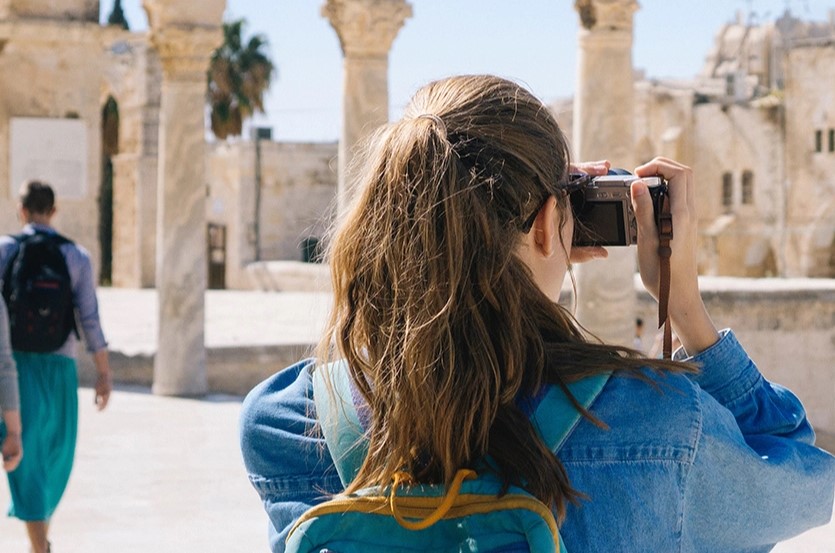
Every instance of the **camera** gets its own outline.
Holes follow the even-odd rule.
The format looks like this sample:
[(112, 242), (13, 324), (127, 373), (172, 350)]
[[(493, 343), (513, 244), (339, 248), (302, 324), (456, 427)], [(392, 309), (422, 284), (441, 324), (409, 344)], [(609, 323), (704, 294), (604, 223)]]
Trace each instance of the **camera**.
[[(611, 169), (607, 175), (595, 176), (584, 174), (572, 174), (567, 187), (574, 217), (574, 232), (572, 245), (580, 247), (589, 246), (629, 246), (637, 243), (637, 225), (630, 197), (630, 184), (640, 178), (622, 169)], [(667, 183), (663, 178), (655, 176), (642, 179), (647, 183), (657, 222), (662, 199), (668, 194)]]

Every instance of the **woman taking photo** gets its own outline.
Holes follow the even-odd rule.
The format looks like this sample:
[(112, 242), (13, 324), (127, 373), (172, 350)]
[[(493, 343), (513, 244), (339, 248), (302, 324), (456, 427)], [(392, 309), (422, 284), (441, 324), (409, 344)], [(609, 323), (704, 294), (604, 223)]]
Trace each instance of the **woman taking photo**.
[[(766, 381), (729, 330), (717, 332), (701, 300), (697, 276), (697, 183), (690, 168), (660, 157), (636, 169), (638, 177), (661, 176), (668, 180), (675, 235), (672, 242), (669, 317), (682, 344), (673, 361), (650, 359), (629, 348), (600, 344), (557, 301), (570, 265), (607, 255), (603, 248), (572, 248), (573, 218), (565, 187), (571, 168), (567, 141), (547, 108), (520, 85), (492, 76), (461, 76), (430, 83), (415, 94), (402, 119), (381, 129), (372, 141), (355, 192), (355, 200), (334, 231), (329, 258), (334, 290), (333, 312), (316, 359), (303, 361), (277, 374), (251, 392), (244, 405), (241, 442), (247, 469), (270, 517), (272, 550), (282, 552), (289, 527), (308, 507), (344, 490), (317, 429), (311, 376), (316, 367), (343, 358), (349, 368), (354, 399), (361, 413), (369, 452), (347, 491), (390, 484), (396, 472), (405, 470), (419, 483), (449, 484), (459, 468), (476, 466), (487, 457), (502, 482), (523, 487), (555, 511), (568, 552), (769, 551), (774, 544), (830, 519), (835, 481), (835, 459), (813, 445), (814, 435), (800, 402), (790, 391)], [(547, 389), (608, 372), (614, 374), (556, 455), (543, 445), (529, 416)], [(638, 226), (638, 260), (644, 285), (657, 298), (659, 277), (658, 240), (647, 184), (638, 179), (630, 188)], [(607, 164), (581, 166), (594, 174), (606, 173)]]

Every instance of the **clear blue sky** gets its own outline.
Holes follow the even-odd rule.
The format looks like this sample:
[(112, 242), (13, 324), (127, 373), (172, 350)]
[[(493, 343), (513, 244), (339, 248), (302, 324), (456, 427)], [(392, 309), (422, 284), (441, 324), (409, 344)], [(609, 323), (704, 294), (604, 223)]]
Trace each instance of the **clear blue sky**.
[[(410, 0), (414, 12), (395, 39), (389, 58), (389, 92), (392, 118), (397, 117), (415, 89), (430, 80), (458, 73), (493, 73), (523, 82), (545, 102), (572, 95), (575, 82), (575, 62), (578, 19), (571, 0)], [(266, 101), (267, 114), (256, 118), (258, 124), (272, 127), (274, 139), (296, 141), (329, 141), (338, 139), (341, 107), (342, 57), (335, 31), (319, 12), (326, 0), (227, 0), (226, 19), (245, 18), (248, 22), (247, 33), (265, 33), (270, 43), (270, 53), (279, 70)], [(774, 20), (789, 6), (795, 16), (809, 20), (826, 20), (835, 0), (640, 0), (641, 6), (635, 17), (634, 65), (651, 77), (689, 78), (697, 74), (719, 28), (740, 10), (759, 19)], [(123, 0), (123, 8), (133, 31), (148, 28), (140, 0)], [(111, 11), (113, 0), (102, 0), (102, 19)]]

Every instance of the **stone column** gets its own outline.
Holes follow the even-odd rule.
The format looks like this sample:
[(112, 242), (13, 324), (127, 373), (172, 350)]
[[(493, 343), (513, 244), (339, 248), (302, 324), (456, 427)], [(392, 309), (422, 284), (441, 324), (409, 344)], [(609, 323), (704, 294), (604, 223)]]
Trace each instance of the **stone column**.
[(191, 396), (205, 394), (208, 390), (204, 338), (204, 297), (207, 284), (207, 260), (206, 185), (204, 179), (205, 153), (205, 109), (206, 73), (211, 53), (223, 41), (219, 27), (190, 27), (173, 25), (152, 29), (151, 40), (159, 53), (163, 71), (161, 90), (157, 203), (156, 283), (158, 294), (159, 335), (154, 367), (153, 391), (157, 394)]
[(404, 0), (328, 0), (322, 9), (322, 15), (328, 19), (338, 35), (344, 58), (343, 105), (342, 128), (338, 154), (338, 199), (340, 211), (344, 208), (351, 195), (349, 188), (352, 157), (358, 144), (380, 126), (388, 122), (388, 53), (397, 34), (407, 18), (412, 15), (411, 5)]
[[(577, 161), (609, 159), (615, 167), (634, 169), (634, 127), (632, 50), (633, 16), (639, 6), (635, 0), (576, 0), (575, 6), (580, 17), (577, 87), (574, 103), (573, 142)], [(577, 265), (577, 317), (584, 326), (608, 344), (632, 345), (636, 305), (633, 277), (635, 270), (635, 248), (609, 247), (609, 259)]]

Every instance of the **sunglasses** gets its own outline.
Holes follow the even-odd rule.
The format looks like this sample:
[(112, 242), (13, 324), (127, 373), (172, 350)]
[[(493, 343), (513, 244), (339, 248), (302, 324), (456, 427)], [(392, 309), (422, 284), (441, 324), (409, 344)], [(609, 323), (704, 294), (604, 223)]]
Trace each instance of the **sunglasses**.
[[(575, 214), (581, 211), (586, 197), (580, 192), (593, 178), (593, 176), (585, 173), (571, 173), (566, 181), (557, 185), (556, 188), (559, 193), (567, 194), (571, 203), (572, 211)], [(520, 230), (524, 233), (528, 233), (532, 227), (537, 215), (547, 201), (553, 194), (547, 194), (538, 205), (531, 215), (520, 225)]]

